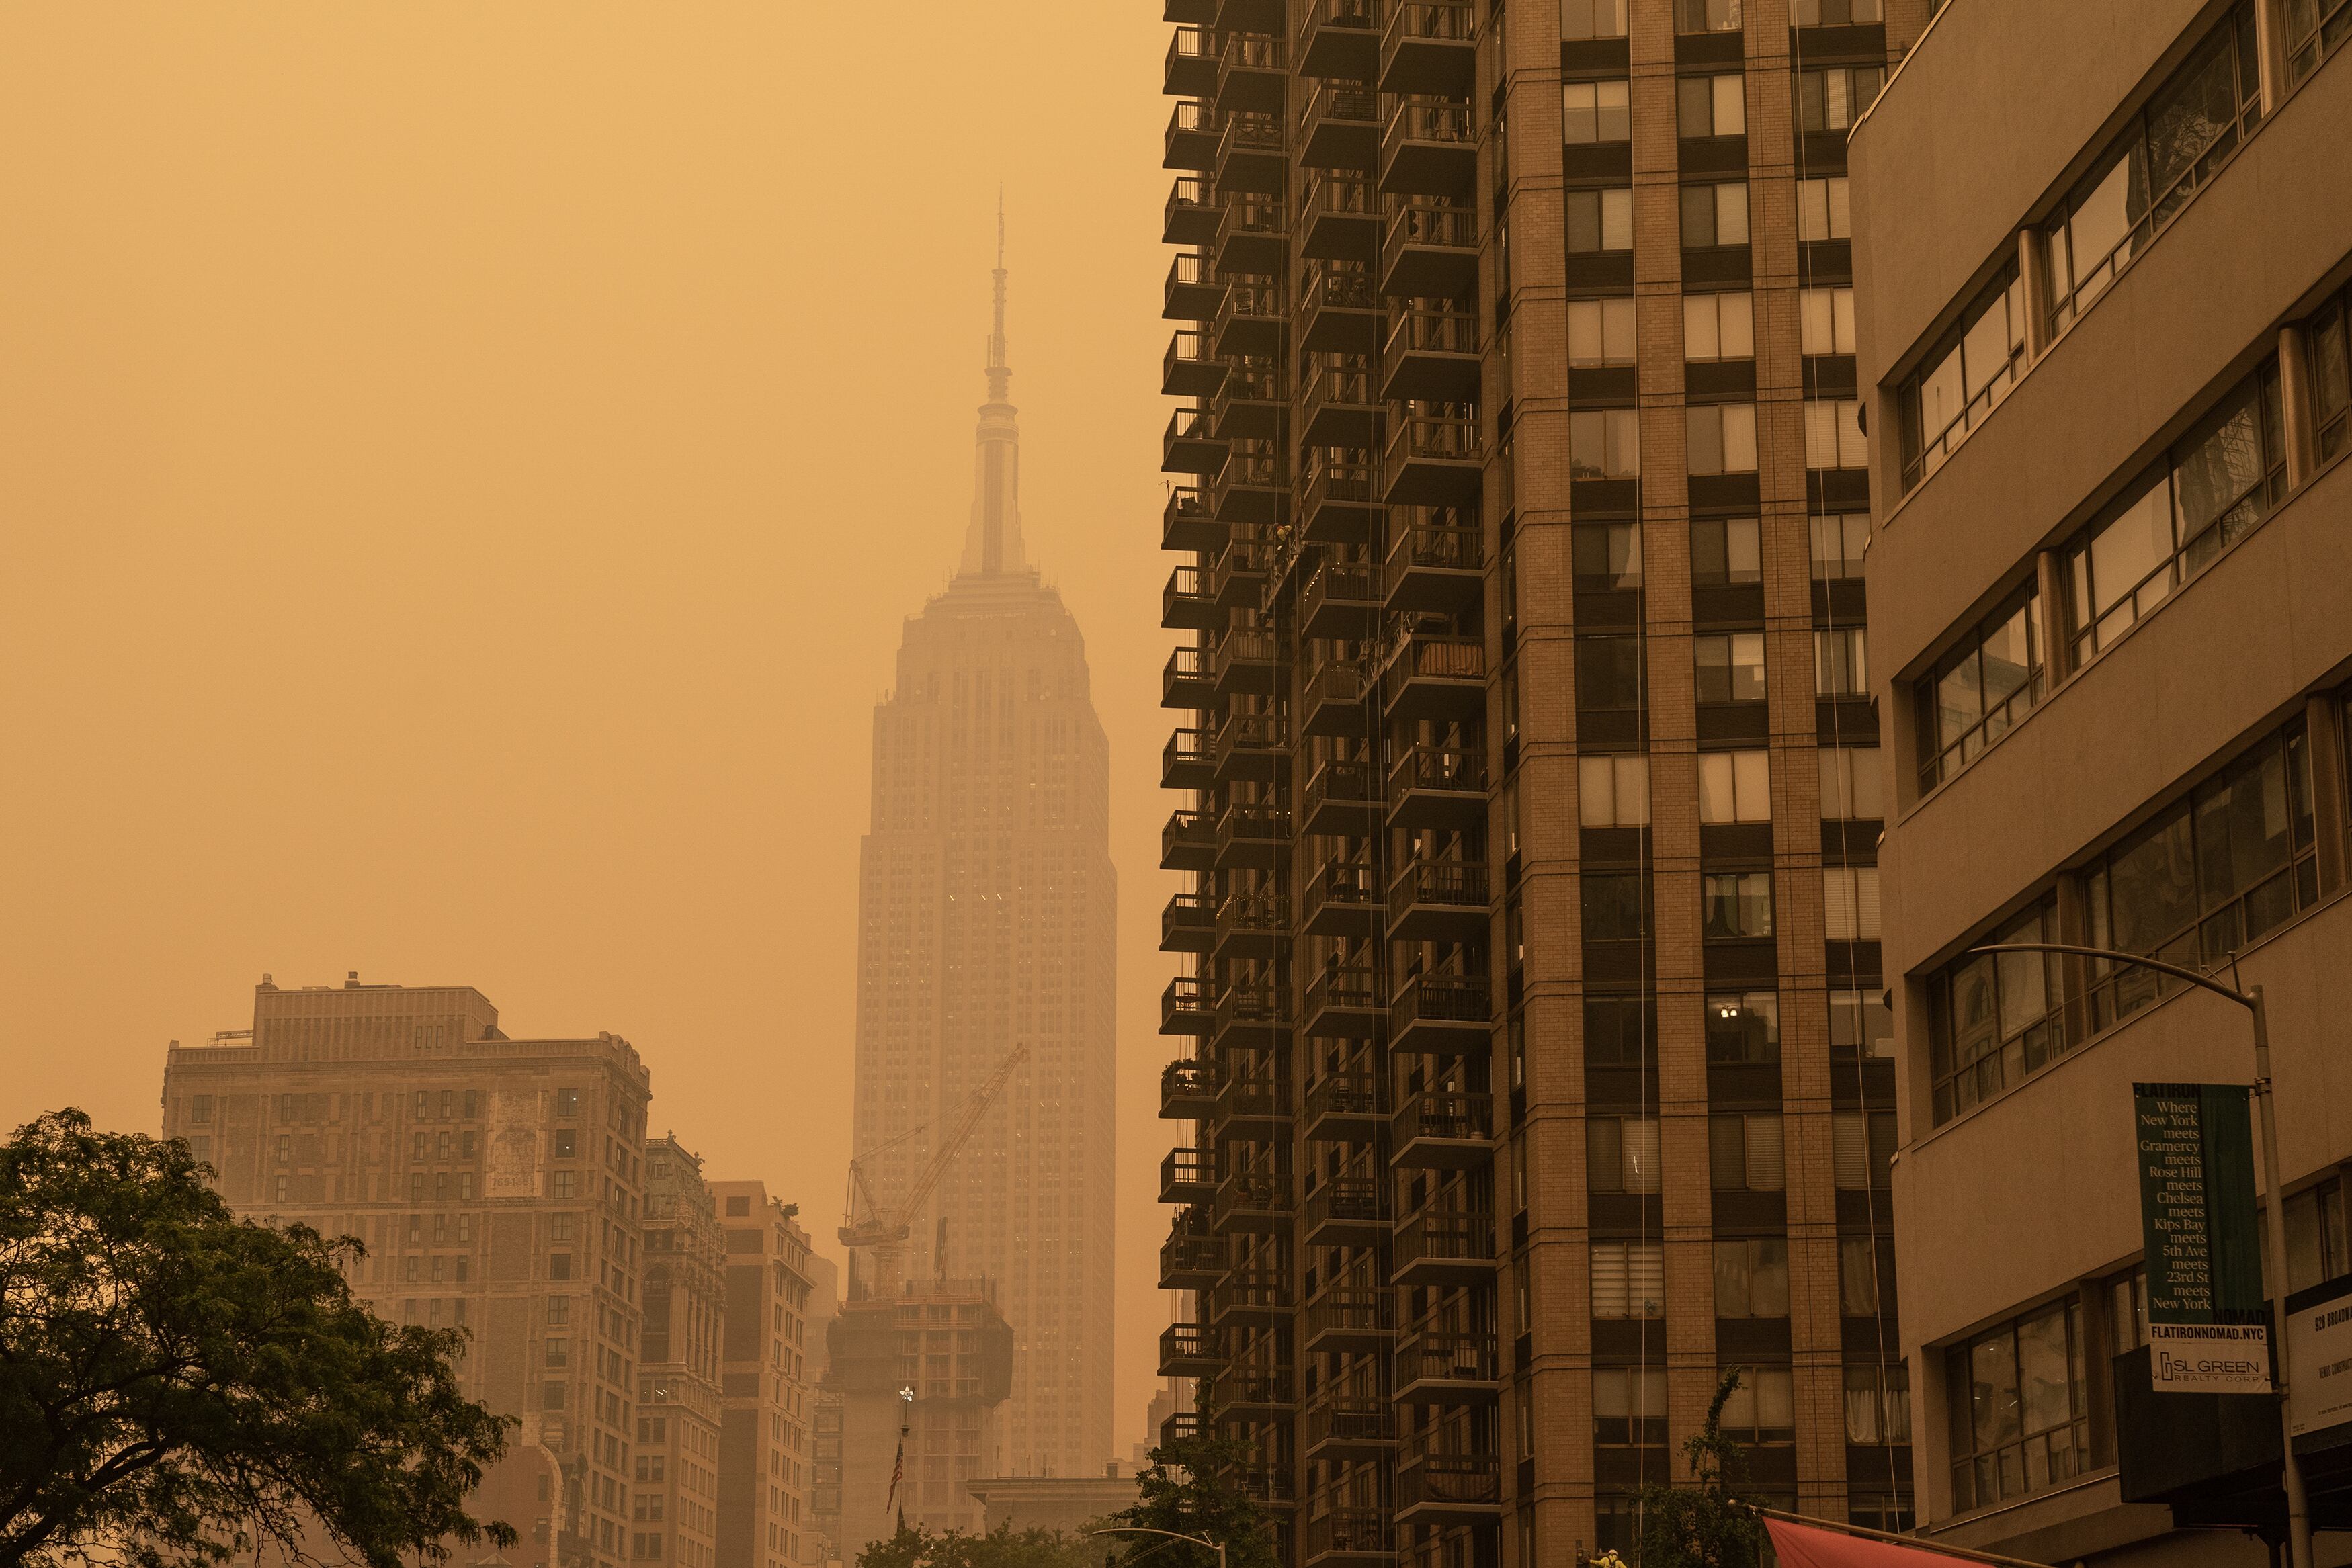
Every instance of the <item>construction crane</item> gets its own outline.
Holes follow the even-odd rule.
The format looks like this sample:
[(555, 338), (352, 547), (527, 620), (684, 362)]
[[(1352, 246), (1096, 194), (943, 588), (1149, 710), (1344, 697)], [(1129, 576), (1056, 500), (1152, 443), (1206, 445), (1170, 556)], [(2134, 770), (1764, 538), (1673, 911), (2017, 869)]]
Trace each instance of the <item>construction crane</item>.
[[(866, 1250), (871, 1258), (869, 1293), (882, 1298), (895, 1295), (911, 1234), (911, 1222), (936, 1188), (954, 1157), (1019, 1065), (1028, 1058), (1028, 1046), (1018, 1044), (957, 1111), (929, 1160), (895, 1208), (880, 1203), (868, 1178), (868, 1163), (925, 1130), (922, 1124), (871, 1149), (849, 1163), (850, 1188), (838, 1239), (846, 1249)], [(861, 1199), (865, 1218), (858, 1218)]]

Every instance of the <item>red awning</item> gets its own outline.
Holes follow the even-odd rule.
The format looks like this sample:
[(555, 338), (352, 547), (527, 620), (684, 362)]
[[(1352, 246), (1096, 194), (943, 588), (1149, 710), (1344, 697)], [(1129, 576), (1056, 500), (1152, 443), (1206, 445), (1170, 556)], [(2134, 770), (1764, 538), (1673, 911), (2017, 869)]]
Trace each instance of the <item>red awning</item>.
[(1783, 1568), (1953, 1568), (1958, 1564), (1980, 1565), (1984, 1559), (1955, 1555), (1930, 1547), (1898, 1544), (1768, 1517), (1763, 1521)]

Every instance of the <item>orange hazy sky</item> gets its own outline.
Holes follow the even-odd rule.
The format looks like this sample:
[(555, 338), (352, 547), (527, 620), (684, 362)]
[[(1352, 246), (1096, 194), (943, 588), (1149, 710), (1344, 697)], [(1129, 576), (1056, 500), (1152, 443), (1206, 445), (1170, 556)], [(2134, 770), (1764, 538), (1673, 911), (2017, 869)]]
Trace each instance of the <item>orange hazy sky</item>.
[(651, 1064), (656, 1129), (674, 1129), (720, 1177), (761, 1176), (802, 1204), (829, 1244), (847, 1160), (856, 849), (866, 824), (871, 706), (889, 683), (901, 621), (944, 583), (965, 528), (999, 181), (1011, 214), (1012, 342), (1029, 546), (1081, 622), (1113, 754), (1113, 852), (1122, 876), (1118, 1444), (1139, 1437), (1157, 1328), (1157, 1040), (1159, 750), (1158, 507), (1160, 52), (1157, 6), (1095, 0), (852, 5), (491, 0), (149, 5), (18, 0), (0, 10), (0, 1123), (74, 1103), (111, 1126), (153, 1130), (165, 1042), (248, 1024), (254, 981), (472, 983), (517, 1034), (623, 1033)]

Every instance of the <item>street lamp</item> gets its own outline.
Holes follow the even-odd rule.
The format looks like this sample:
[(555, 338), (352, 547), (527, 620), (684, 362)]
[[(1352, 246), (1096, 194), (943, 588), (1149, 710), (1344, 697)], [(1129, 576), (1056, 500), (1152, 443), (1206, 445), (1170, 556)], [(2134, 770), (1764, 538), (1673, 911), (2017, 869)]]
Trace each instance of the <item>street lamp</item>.
[(2283, 1171), (2279, 1158), (2271, 1076), (2270, 1052), (2263, 988), (2258, 984), (2242, 992), (2184, 967), (2138, 956), (2085, 946), (2037, 943), (1999, 943), (1970, 948), (1969, 955), (2013, 952), (2054, 953), (2084, 956), (2158, 971), (2222, 997), (2250, 1010), (2255, 1055), (2252, 1092), (2257, 1110), (2269, 1193), (2263, 1242), (2265, 1283), (2274, 1298), (2272, 1320), (2278, 1373), (2284, 1481), (2292, 1568), (2314, 1568), (2312, 1532), (2304, 1476), (2294, 1448), (2293, 1421), (2287, 1400), (2291, 1374), (2288, 1351)]
[(1088, 1536), (1142, 1533), (1162, 1536), (1213, 1548), (1217, 1553), (1219, 1568), (1226, 1568), (1226, 1548), (1224, 1543), (1209, 1539), (1206, 1535), (1196, 1536), (1149, 1527), (1112, 1527), (1084, 1531)]

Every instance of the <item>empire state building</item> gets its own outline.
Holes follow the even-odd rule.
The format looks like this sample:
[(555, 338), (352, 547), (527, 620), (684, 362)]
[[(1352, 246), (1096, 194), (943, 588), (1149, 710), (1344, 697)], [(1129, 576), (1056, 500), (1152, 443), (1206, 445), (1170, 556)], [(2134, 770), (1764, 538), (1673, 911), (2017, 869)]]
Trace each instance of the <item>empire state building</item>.
[[(892, 692), (875, 709), (870, 831), (862, 843), (854, 1141), (883, 1204), (899, 1202), (967, 1097), (1023, 1042), (1029, 1053), (918, 1216), (907, 1274), (994, 1278), (999, 1308), (1018, 1336), (1001, 1453), (1014, 1473), (1097, 1474), (1111, 1449), (1115, 939), (1116, 875), (1108, 852), (1108, 742), (1091, 703), (1083, 637), (1059, 595), (1027, 560), (1020, 518), (1018, 425), (1009, 395), (1001, 234), (984, 404), (980, 408), (971, 520), (960, 567), (945, 590), (907, 621)], [(964, 1500), (952, 1455), (919, 1469), (910, 1454), (907, 1473), (919, 1507)]]

